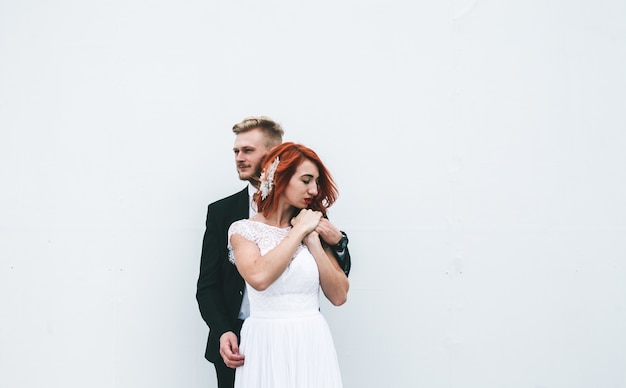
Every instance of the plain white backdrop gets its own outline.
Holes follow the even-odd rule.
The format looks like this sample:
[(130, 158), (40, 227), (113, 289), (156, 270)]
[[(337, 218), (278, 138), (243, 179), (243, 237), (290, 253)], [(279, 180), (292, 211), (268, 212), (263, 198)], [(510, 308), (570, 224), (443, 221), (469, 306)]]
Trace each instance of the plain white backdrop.
[(329, 217), (350, 235), (353, 264), (349, 302), (338, 309), (324, 302), (322, 309), (333, 331), (346, 387), (606, 388), (626, 386), (626, 79), (626, 4), (622, 1), (317, 1), (204, 1), (136, 0), (90, 1), (0, 0), (0, 387), (215, 388), (213, 366), (203, 359), (207, 330), (196, 306), (195, 290), (207, 204), (242, 188), (234, 169), (231, 125), (250, 115), (267, 115), (284, 124), (287, 140), (301, 142), (317, 150), (336, 177), (341, 197)]

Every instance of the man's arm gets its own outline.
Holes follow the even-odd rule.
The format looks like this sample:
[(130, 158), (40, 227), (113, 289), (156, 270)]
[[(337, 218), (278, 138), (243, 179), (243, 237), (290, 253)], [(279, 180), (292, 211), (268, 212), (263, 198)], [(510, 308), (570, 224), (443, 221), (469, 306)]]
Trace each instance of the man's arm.
[(222, 288), (222, 280), (220, 274), (220, 246), (225, 243), (220, 240), (220, 232), (218, 220), (210, 206), (209, 206), (207, 215), (206, 226), (203, 242), (200, 268), (200, 272), (197, 284), (197, 290), (196, 297), (201, 315), (205, 322), (218, 338), (225, 332), (234, 330), (229, 319)]
[(348, 238), (345, 232), (341, 231), (343, 236), (339, 243), (334, 245), (330, 247), (334, 256), (338, 263), (344, 272), (346, 276), (348, 276), (351, 268), (351, 260), (350, 253), (348, 247)]
[(349, 250), (347, 245), (348, 241), (347, 235), (335, 226), (326, 218), (321, 218), (316, 230), (319, 234), (321, 239), (330, 247), (336, 260), (346, 275), (348, 277), (351, 267), (351, 259)]

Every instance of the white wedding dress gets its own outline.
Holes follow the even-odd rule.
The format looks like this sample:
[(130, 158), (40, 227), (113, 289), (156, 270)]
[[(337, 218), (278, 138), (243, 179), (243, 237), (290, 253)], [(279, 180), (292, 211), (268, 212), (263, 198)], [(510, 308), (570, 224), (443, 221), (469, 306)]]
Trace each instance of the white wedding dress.
[[(258, 291), (246, 284), (250, 307), (250, 316), (244, 322), (241, 332), (240, 353), (246, 356), (244, 365), (236, 369), (235, 388), (327, 388), (342, 387), (341, 378), (336, 354), (330, 330), (319, 310), (320, 287), (318, 270), (315, 260), (306, 247), (302, 243), (298, 248), (291, 262), (283, 274), (264, 291)], [(282, 229), (251, 220), (241, 220), (232, 224), (228, 232), (230, 260), (236, 262), (230, 243), (230, 235), (237, 234), (255, 243), (259, 247), (261, 255), (266, 254), (283, 240), (291, 228)]]

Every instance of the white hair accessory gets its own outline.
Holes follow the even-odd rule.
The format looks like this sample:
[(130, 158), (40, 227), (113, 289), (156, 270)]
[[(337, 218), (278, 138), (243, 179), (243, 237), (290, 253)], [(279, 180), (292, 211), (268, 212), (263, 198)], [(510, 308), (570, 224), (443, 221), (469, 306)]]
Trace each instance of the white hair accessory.
[(276, 157), (272, 164), (268, 168), (266, 172), (264, 171), (260, 178), (261, 180), (260, 188), (261, 196), (261, 200), (265, 200), (273, 188), (273, 181), (276, 170), (279, 163), (279, 157)]

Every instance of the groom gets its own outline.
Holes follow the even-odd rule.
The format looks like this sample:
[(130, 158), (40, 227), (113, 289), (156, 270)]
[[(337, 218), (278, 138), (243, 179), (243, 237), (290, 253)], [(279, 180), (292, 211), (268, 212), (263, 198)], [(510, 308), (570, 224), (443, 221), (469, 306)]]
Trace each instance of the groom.
[[(236, 137), (233, 149), (239, 179), (248, 182), (247, 186), (241, 191), (210, 204), (208, 208), (196, 297), (201, 315), (210, 329), (205, 355), (206, 359), (214, 364), (219, 388), (232, 388), (234, 384), (235, 368), (244, 364), (244, 356), (238, 353), (238, 339), (242, 324), (249, 314), (249, 305), (245, 289), (245, 283), (235, 267), (228, 259), (227, 238), (228, 227), (235, 221), (248, 218), (257, 213), (252, 198), (258, 187), (262, 160), (270, 149), (282, 143), (283, 128), (268, 117), (249, 117), (232, 127)], [(348, 237), (324, 217), (316, 230), (324, 241), (332, 247), (336, 258), (347, 276), (350, 270), (351, 260), (347, 245)]]

